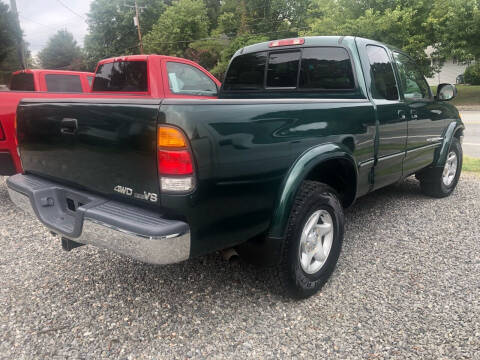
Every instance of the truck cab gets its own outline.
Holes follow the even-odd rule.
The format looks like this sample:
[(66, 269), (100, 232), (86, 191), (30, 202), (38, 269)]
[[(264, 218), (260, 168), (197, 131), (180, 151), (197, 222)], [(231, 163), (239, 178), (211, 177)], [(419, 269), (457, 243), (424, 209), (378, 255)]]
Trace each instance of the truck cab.
[(10, 91), (31, 91), (44, 92), (67, 93), (85, 93), (90, 92), (92, 82), (95, 73), (64, 70), (27, 69), (14, 72), (11, 77), (9, 87)]
[(96, 69), (92, 89), (92, 94), (101, 94), (108, 93), (121, 95), (126, 94), (134, 94), (158, 99), (165, 98), (182, 98), (199, 99), (216, 98), (221, 84), (212, 74), (195, 62), (182, 58), (160, 55), (131, 55), (106, 59), (99, 62)]

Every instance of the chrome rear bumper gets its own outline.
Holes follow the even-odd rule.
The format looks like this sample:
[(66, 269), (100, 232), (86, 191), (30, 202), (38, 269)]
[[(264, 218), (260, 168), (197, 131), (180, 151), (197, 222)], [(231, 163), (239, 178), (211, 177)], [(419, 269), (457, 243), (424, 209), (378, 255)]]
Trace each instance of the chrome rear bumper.
[[(24, 175), (18, 174), (7, 179), (8, 192), (13, 203), (26, 212), (35, 215), (47, 228), (61, 236), (79, 243), (92, 245), (108, 249), (123, 255), (131, 257), (143, 262), (155, 264), (167, 264), (179, 262), (188, 259), (190, 255), (190, 232), (187, 224), (179, 221), (163, 219), (158, 214), (128, 205), (103, 199), (84, 192), (80, 192), (30, 175)], [(74, 211), (70, 210), (66, 204), (66, 198), (71, 199), (81, 198), (84, 202)]]

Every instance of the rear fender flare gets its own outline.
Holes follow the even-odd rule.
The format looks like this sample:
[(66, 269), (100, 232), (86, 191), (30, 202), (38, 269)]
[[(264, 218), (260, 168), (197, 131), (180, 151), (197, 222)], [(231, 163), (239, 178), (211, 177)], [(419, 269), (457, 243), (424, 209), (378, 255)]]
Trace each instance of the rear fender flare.
[(355, 170), (355, 183), (358, 179), (358, 171), (353, 157), (350, 150), (345, 145), (339, 144), (327, 143), (311, 148), (303, 153), (294, 163), (290, 169), (282, 184), (278, 198), (274, 208), (273, 216), (269, 232), (269, 238), (283, 238), (291, 209), (293, 205), (295, 197), (302, 183), (309, 174), (315, 167), (328, 160), (339, 159), (343, 159), (350, 162)]

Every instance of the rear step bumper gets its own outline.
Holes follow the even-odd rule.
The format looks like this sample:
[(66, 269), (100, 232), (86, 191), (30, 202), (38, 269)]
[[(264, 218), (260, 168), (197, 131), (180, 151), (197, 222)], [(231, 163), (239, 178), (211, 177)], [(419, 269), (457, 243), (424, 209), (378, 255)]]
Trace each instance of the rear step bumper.
[(179, 262), (188, 259), (190, 254), (190, 230), (188, 224), (180, 221), (164, 219), (160, 214), (137, 207), (106, 199), (87, 192), (77, 190), (31, 175), (16, 174), (7, 179), (8, 191), (11, 199), (17, 206), (34, 215), (50, 230), (66, 238), (82, 244), (89, 244), (111, 250), (147, 263), (158, 264), (166, 264)]

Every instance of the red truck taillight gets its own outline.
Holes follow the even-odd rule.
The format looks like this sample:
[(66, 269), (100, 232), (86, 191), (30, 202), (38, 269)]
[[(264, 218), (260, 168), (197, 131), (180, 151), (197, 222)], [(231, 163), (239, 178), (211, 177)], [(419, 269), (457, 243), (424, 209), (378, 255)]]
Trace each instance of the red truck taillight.
[(179, 129), (168, 126), (160, 126), (158, 129), (158, 151), (157, 155), (158, 163), (158, 171), (160, 179), (161, 190), (169, 192), (186, 192), (192, 190), (194, 185), (194, 166), (191, 152), (188, 146), (188, 142), (184, 134)]

